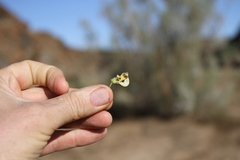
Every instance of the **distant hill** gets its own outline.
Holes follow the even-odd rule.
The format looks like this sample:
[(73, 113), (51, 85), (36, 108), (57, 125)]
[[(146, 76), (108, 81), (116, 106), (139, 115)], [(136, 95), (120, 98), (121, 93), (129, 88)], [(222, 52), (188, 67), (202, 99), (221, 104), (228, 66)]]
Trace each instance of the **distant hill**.
[(28, 29), (26, 25), (22, 23), (11, 14), (3, 8), (0, 5), (0, 67), (3, 67), (11, 63), (25, 59), (28, 59), (32, 57), (34, 48), (32, 43), (31, 42), (32, 37), (30, 33), (29, 34)]
[(0, 66), (1, 68), (15, 62), (20, 61), (27, 59), (30, 59), (42, 62), (60, 67), (65, 73), (67, 77), (72, 77), (75, 73), (79, 71), (78, 67), (84, 66), (84, 58), (85, 53), (76, 50), (72, 50), (68, 48), (59, 40), (46, 33), (35, 33), (31, 32), (27, 26), (13, 15), (1, 6), (0, 7)]

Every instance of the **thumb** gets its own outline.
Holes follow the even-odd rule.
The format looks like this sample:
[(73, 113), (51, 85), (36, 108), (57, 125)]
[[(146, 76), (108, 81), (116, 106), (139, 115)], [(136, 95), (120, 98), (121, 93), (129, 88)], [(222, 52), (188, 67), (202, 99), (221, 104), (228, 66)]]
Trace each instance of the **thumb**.
[(76, 90), (73, 91), (63, 95), (46, 101), (45, 102), (44, 106), (46, 106), (47, 104), (46, 111), (47, 117), (51, 117), (51, 123), (49, 123), (49, 119), (46, 119), (46, 123), (44, 124), (52, 125), (48, 127), (50, 127), (54, 129), (54, 130), (58, 128), (67, 123), (90, 116), (100, 111), (109, 109), (111, 107), (113, 99), (113, 95), (112, 90), (108, 87), (104, 85), (94, 85), (96, 86), (92, 86), (83, 88)]

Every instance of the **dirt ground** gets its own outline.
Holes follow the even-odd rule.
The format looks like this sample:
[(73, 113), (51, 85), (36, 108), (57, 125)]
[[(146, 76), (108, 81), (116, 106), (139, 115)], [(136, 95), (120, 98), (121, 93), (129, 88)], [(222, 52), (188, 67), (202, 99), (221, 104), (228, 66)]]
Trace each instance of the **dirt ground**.
[(148, 118), (131, 120), (127, 120), (115, 122), (113, 124), (108, 130), (108, 134), (104, 139), (97, 143), (85, 147), (73, 149), (56, 153), (40, 158), (40, 160), (102, 160), (159, 160), (240, 160), (240, 125), (225, 125), (220, 127), (214, 123), (200, 123), (192, 120), (191, 118), (182, 117), (169, 121), (165, 121), (154, 118)]

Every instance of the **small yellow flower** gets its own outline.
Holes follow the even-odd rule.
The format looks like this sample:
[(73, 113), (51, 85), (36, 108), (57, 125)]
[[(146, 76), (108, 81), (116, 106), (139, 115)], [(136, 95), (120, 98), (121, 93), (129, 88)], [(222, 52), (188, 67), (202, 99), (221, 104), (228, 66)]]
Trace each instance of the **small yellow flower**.
[(124, 87), (127, 87), (130, 83), (129, 76), (128, 72), (124, 72), (119, 76), (118, 74), (117, 76), (112, 78), (111, 81), (110, 85), (109, 86), (110, 88), (112, 84), (119, 84)]

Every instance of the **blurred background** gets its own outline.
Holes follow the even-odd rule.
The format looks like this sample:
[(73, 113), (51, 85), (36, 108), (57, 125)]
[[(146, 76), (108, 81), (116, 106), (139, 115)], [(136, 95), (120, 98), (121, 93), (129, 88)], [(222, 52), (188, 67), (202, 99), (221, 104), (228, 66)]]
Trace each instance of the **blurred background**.
[(38, 1), (24, 0), (0, 0), (0, 68), (4, 67), (12, 63), (27, 59), (31, 59), (56, 66), (63, 70), (71, 87), (79, 88), (100, 83), (109, 85), (111, 78), (123, 72), (129, 72), (131, 83), (129, 87), (125, 88), (115, 85), (111, 86), (114, 92), (114, 107), (109, 111), (113, 114), (114, 121), (106, 138), (98, 143), (82, 148), (73, 149), (46, 156), (39, 159), (67, 159), (142, 160), (149, 159), (156, 160), (160, 159), (177, 160), (210, 159), (222, 159), (235, 160), (240, 159), (240, 69), (240, 1), (236, 0), (117, 0), (80, 1), (76, 0), (61, 1), (55, 0), (48, 1), (44, 0)]

